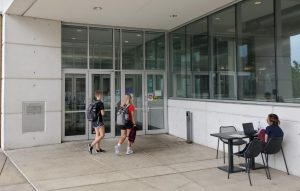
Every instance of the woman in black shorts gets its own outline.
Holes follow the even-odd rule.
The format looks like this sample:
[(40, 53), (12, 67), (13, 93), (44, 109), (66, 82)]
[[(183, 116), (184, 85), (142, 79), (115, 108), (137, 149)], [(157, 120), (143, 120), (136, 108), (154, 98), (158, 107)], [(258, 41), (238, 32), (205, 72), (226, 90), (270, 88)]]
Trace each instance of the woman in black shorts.
[(105, 129), (103, 121), (103, 117), (105, 113), (104, 110), (104, 105), (102, 101), (101, 102), (102, 94), (100, 90), (97, 90), (96, 92), (95, 90), (96, 108), (96, 112), (99, 113), (98, 119), (97, 120), (92, 122), (92, 127), (94, 128), (95, 132), (95, 140), (90, 144), (88, 144), (88, 149), (91, 155), (94, 145), (96, 145), (96, 151), (97, 153), (102, 152), (106, 152), (100, 146), (100, 141), (104, 138), (105, 134)]
[[(136, 126), (135, 115), (135, 105), (134, 107), (132, 96), (128, 94), (127, 93), (124, 97), (122, 102), (121, 105), (122, 108), (128, 108), (128, 112), (129, 118), (127, 122), (124, 126), (121, 127), (121, 135), (120, 139), (118, 143), (115, 147), (115, 153), (118, 154), (119, 154), (119, 150), (120, 146), (125, 140), (129, 135), (131, 130)], [(128, 154), (128, 155), (133, 153), (132, 146), (133, 142), (132, 142), (128, 140), (128, 144), (126, 154)]]

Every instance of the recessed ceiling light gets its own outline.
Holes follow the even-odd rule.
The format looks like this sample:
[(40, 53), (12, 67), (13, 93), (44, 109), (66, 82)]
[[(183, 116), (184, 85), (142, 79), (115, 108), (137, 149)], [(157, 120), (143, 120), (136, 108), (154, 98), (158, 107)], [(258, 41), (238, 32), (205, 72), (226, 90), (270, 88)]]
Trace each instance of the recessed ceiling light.
[(222, 19), (218, 17), (214, 18), (217, 20), (221, 20)]
[(73, 37), (70, 39), (75, 40), (78, 38)]
[(81, 29), (77, 29), (77, 32), (82, 32), (82, 30)]
[(103, 9), (103, 8), (99, 6), (95, 6), (94, 8), (93, 6), (93, 10), (99, 10), (99, 11)]
[(176, 14), (171, 14), (170, 16), (171, 18), (175, 18), (179, 16)]
[(137, 34), (136, 36), (141, 37), (142, 35), (141, 34)]
[(127, 43), (130, 42), (126, 40), (123, 42)]
[(255, 1), (254, 4), (257, 5), (261, 4), (263, 2), (259, 1)]

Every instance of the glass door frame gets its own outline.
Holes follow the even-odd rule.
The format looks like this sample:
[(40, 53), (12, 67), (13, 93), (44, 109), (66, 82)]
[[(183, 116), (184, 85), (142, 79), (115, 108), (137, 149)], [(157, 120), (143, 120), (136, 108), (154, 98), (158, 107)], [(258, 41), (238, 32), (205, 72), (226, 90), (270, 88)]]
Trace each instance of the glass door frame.
[[(144, 100), (145, 106), (145, 120), (146, 134), (157, 134), (168, 133), (167, 114), (167, 87), (166, 89), (167, 85), (166, 75), (165, 71), (145, 71), (144, 73), (145, 81), (144, 79), (145, 98), (145, 102)], [(164, 114), (163, 118), (164, 122), (164, 127), (163, 129), (153, 130), (149, 130), (148, 127), (149, 123), (148, 114), (148, 109), (149, 109), (147, 97), (148, 91), (147, 93), (148, 86), (147, 88), (148, 75), (162, 75), (163, 77), (164, 82), (163, 86), (164, 90), (164, 96), (163, 94), (164, 100), (164, 106), (163, 104)]]
[[(62, 106), (62, 117), (61, 115), (62, 121), (62, 132), (61, 137), (62, 141), (71, 141), (82, 140), (86, 140), (89, 138), (88, 133), (89, 135), (88, 128), (85, 128), (85, 135), (79, 135), (69, 136), (65, 136), (65, 82), (66, 78), (65, 78), (67, 74), (74, 74), (85, 75), (85, 96), (86, 94), (85, 101), (86, 106), (87, 108), (87, 103), (88, 87), (88, 72), (85, 70), (71, 69), (67, 69), (62, 71), (62, 101), (61, 99)], [(89, 122), (87, 121), (89, 120), (85, 120), (85, 127), (87, 127)], [(81, 112), (83, 112), (82, 110)], [(85, 111), (84, 112), (85, 114)]]
[[(110, 115), (111, 115), (110, 120), (111, 128), (110, 133), (106, 133), (104, 138), (108, 138), (115, 137), (115, 75), (113, 71), (111, 70), (103, 70), (102, 68), (100, 72), (99, 69), (90, 69), (88, 73), (88, 82), (87, 106), (85, 107), (88, 107), (88, 104), (92, 101), (92, 97), (94, 94), (92, 86), (92, 75), (110, 75), (110, 89), (111, 101), (110, 108), (111, 106)], [(88, 131), (88, 139), (94, 139), (95, 137), (91, 130), (91, 123), (89, 122), (87, 127)], [(105, 107), (104, 110), (106, 111)]]
[[(148, 71), (129, 70), (123, 71), (125, 70), (121, 71), (121, 96), (122, 98), (124, 94), (125, 96), (125, 75), (131, 74), (142, 75), (142, 96), (143, 98), (142, 102), (143, 102), (142, 106), (143, 126), (143, 130), (139, 131), (137, 131), (137, 135), (154, 134), (168, 133), (167, 116), (167, 84), (166, 75), (165, 71), (148, 70)], [(164, 81), (164, 129), (154, 130), (148, 130), (148, 113), (147, 92), (147, 75), (163, 75)]]
[(125, 93), (125, 75), (131, 75), (129, 74), (138, 75), (142, 75), (142, 108), (142, 112), (143, 122), (142, 120), (143, 129), (139, 131), (137, 131), (137, 135), (145, 135), (146, 131), (145, 129), (146, 127), (145, 119), (146, 115), (145, 111), (145, 85), (144, 87), (145, 81), (145, 75), (143, 71), (129, 70), (123, 71), (125, 70), (121, 71), (121, 101)]

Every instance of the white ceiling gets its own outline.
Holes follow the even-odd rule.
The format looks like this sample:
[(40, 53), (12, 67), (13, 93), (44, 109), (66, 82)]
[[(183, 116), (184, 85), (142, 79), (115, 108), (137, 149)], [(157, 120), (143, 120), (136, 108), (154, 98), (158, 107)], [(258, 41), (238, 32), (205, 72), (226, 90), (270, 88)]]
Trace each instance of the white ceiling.
[[(56, 20), (67, 22), (115, 26), (158, 29), (169, 30), (221, 7), (222, 7), (237, 0), (14, 0), (14, 1), (7, 11), (7, 13), (27, 16), (41, 18)], [(103, 8), (102, 10), (93, 10), (94, 6), (99, 6)], [(169, 16), (175, 14), (179, 16), (172, 18)]]

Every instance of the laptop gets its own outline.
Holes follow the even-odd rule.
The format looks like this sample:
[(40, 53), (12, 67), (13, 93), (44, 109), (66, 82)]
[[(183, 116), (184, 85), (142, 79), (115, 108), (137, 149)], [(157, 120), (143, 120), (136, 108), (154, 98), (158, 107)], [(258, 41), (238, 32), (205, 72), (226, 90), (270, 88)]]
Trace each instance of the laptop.
[(256, 134), (258, 132), (255, 130), (254, 129), (253, 123), (243, 123), (242, 126), (243, 126), (244, 134), (248, 136), (251, 136)]

